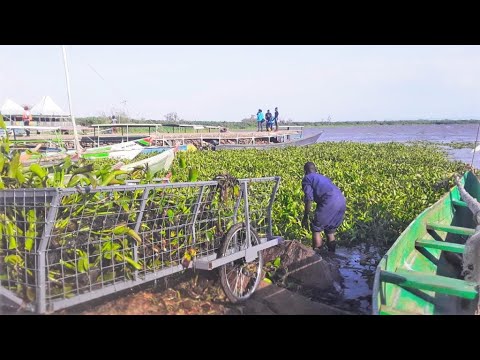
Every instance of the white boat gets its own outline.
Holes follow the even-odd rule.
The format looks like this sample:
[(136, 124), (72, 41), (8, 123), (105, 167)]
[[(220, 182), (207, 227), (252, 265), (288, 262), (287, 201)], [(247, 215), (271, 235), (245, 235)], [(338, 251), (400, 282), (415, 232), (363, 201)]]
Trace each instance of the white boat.
[[(107, 146), (98, 147), (87, 149), (82, 152), (80, 156), (85, 159), (99, 159), (108, 158), (119, 159), (132, 160), (144, 150), (146, 146), (151, 146), (152, 138), (148, 137), (146, 138), (140, 139)], [(66, 153), (73, 154), (77, 151), (73, 150)]]
[(175, 157), (176, 149), (172, 148), (152, 157), (133, 163), (121, 166), (120, 170), (129, 171), (133, 171), (134, 169), (141, 168), (148, 166), (149, 171), (153, 173), (163, 170), (168, 170), (171, 166)]

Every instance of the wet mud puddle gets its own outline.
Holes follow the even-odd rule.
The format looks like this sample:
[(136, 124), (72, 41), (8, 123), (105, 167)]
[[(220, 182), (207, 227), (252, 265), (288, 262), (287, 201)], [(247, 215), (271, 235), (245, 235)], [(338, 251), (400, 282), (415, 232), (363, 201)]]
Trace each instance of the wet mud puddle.
[(320, 302), (343, 309), (356, 314), (371, 314), (372, 289), (376, 267), (380, 260), (384, 251), (376, 247), (363, 245), (351, 248), (341, 247), (337, 247), (336, 252), (333, 256), (327, 252), (321, 252), (320, 256), (337, 268), (340, 274), (340, 281), (335, 281), (331, 290), (314, 292), (311, 296), (312, 300)]

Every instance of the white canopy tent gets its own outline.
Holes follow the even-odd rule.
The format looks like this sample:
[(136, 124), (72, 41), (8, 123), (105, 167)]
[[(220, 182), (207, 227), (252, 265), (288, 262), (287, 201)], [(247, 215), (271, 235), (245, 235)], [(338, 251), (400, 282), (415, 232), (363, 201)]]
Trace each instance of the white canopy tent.
[(32, 116), (39, 117), (67, 117), (70, 115), (61, 109), (49, 96), (44, 96), (37, 104), (33, 106), (31, 110)]
[(23, 113), (24, 109), (19, 105), (10, 99), (7, 99), (0, 109), (0, 113), (5, 117), (11, 121), (15, 121), (17, 117), (21, 117)]
[(64, 124), (70, 116), (68, 113), (63, 110), (52, 100), (50, 96), (44, 96), (37, 104), (32, 107), (31, 111), (32, 117), (40, 122), (43, 121), (51, 121), (49, 122), (62, 121)]

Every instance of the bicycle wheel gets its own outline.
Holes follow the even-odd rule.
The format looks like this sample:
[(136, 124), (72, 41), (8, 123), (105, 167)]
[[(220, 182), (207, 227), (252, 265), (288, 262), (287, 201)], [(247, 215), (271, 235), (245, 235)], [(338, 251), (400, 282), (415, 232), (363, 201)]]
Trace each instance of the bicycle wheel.
[[(254, 260), (247, 263), (245, 257), (226, 264), (219, 268), (221, 284), (224, 291), (229, 300), (233, 303), (238, 303), (247, 300), (254, 292), (260, 283), (261, 279), (263, 264), (263, 259), (261, 251), (257, 253), (258, 257)], [(227, 256), (247, 248), (247, 238), (246, 227), (244, 223), (239, 223), (230, 228), (220, 249), (219, 253), (221, 257)], [(251, 242), (252, 246), (260, 244), (260, 240), (258, 235), (254, 229), (250, 226)]]

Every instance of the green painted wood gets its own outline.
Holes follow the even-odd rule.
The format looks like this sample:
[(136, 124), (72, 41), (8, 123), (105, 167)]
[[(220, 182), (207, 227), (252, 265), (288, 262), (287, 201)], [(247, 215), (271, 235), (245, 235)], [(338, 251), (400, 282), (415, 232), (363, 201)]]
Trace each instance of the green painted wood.
[(434, 249), (456, 253), (463, 253), (465, 245), (448, 242), (444, 242), (435, 240), (427, 239), (421, 239), (416, 241), (415, 246)]
[[(373, 286), (372, 301), (372, 312), (376, 314), (389, 313), (390, 309), (394, 312), (429, 314), (456, 313), (460, 308), (458, 302), (463, 301), (461, 297), (445, 295), (441, 297), (442, 290), (438, 291), (440, 305), (435, 302), (429, 301), (425, 296), (418, 296), (422, 292), (430, 296), (436, 297), (437, 289), (433, 286), (434, 290), (426, 290), (425, 287), (432, 289), (432, 284), (427, 284), (418, 288), (404, 286), (403, 277), (398, 285), (398, 273), (396, 277), (397, 283), (387, 281), (381, 276), (382, 272), (394, 273), (399, 269), (407, 269), (435, 277), (437, 273), (444, 275), (446, 279), (457, 276), (451, 270), (449, 266), (444, 267), (448, 262), (439, 260), (447, 254), (446, 250), (430, 247), (425, 251), (416, 244), (418, 240), (428, 239), (432, 241), (437, 241), (441, 244), (457, 242), (455, 233), (446, 232), (443, 230), (462, 230), (460, 235), (470, 235), (473, 231), (474, 225), (472, 215), (468, 208), (463, 206), (459, 192), (456, 185), (433, 205), (427, 208), (418, 215), (400, 235), (378, 264)], [(480, 201), (480, 183), (477, 177), (472, 172), (466, 172), (461, 180), (465, 185), (467, 192)], [(438, 225), (437, 232), (438, 240), (434, 240), (427, 229), (427, 224)], [(454, 246), (448, 249), (460, 251), (460, 247)], [(469, 287), (470, 297), (476, 295)], [(428, 259), (424, 253), (429, 253)], [(450, 279), (458, 282), (462, 280)], [(435, 259), (440, 261), (431, 261)]]
[(439, 223), (430, 222), (426, 224), (426, 228), (430, 230), (436, 230), (454, 234), (471, 236), (475, 233), (475, 229), (469, 228), (460, 227), (448, 225), (443, 224)]
[(468, 299), (475, 299), (477, 295), (476, 285), (465, 281), (441, 276), (407, 270), (400, 269), (395, 272), (381, 271), (381, 279), (385, 281), (406, 287), (410, 287), (422, 290), (428, 290), (443, 294), (456, 296)]
[(422, 315), (421, 313), (406, 311), (404, 311), (393, 308), (383, 305), (382, 305), (379, 310), (379, 314), (382, 315)]
[(468, 207), (468, 205), (463, 201), (454, 199), (453, 198), (452, 203), (454, 206), (463, 207)]

